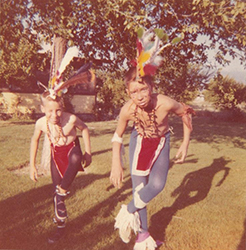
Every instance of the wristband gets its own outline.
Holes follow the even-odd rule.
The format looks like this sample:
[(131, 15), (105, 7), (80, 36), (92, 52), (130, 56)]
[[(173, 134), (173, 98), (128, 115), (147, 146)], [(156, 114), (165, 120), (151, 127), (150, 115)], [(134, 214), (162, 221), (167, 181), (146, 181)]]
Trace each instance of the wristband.
[(123, 138), (122, 137), (118, 137), (120, 136), (115, 132), (111, 141), (112, 142), (117, 142), (122, 144), (123, 142)]

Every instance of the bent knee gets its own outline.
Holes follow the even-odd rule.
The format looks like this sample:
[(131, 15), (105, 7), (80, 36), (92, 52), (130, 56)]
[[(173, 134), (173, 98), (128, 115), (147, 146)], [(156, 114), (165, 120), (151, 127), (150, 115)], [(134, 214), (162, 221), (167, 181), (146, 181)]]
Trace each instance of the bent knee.
[(150, 185), (150, 189), (155, 193), (158, 193), (162, 191), (163, 190), (165, 186), (165, 182), (163, 181), (157, 181), (155, 183), (151, 183)]
[(73, 164), (76, 164), (81, 162), (83, 158), (82, 154), (72, 154), (69, 159), (71, 160), (69, 161)]

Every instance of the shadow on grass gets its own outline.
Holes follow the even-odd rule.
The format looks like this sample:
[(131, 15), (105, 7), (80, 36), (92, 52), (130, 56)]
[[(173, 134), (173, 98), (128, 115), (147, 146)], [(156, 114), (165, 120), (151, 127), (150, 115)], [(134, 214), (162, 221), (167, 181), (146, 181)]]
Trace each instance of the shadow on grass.
[[(114, 231), (114, 219), (119, 209), (115, 209), (119, 204), (123, 202), (132, 194), (131, 189), (131, 181), (130, 176), (127, 176), (123, 185), (122, 188), (115, 191), (106, 199), (101, 202), (96, 204), (89, 210), (82, 215), (78, 217), (74, 220), (69, 222), (71, 231), (76, 231), (76, 228), (82, 227), (85, 228), (90, 225), (92, 225), (90, 231), (83, 230), (83, 234), (71, 234), (69, 237), (69, 241), (72, 243), (71, 248), (68, 247), (67, 249), (92, 249), (101, 241), (103, 246), (107, 242), (106, 246), (97, 249), (112, 250), (118, 250), (129, 249), (129, 245), (127, 245), (121, 241), (117, 234), (117, 236), (115, 241), (112, 240), (112, 235), (119, 233)], [(109, 192), (113, 189), (113, 185), (109, 185), (106, 189), (107, 192)], [(93, 226), (93, 221), (96, 220), (97, 224)], [(80, 244), (84, 244), (81, 248), (77, 248)]]
[[(109, 185), (100, 187), (98, 195), (106, 196), (104, 192), (108, 192), (112, 193), (109, 197), (107, 193), (107, 198), (101, 202), (97, 202), (89, 210), (72, 220), (68, 220), (66, 229), (68, 233), (64, 237), (61, 241), (53, 245), (47, 243), (48, 238), (55, 228), (52, 222), (53, 211), (52, 196), (52, 184), (33, 189), (27, 192), (24, 192), (0, 202), (1, 225), (0, 234), (0, 249), (41, 249), (78, 249), (85, 250), (93, 249), (98, 243), (102, 242), (103, 247), (99, 249), (110, 250), (114, 249), (121, 250), (126, 249), (126, 245), (117, 236), (115, 242), (112, 238), (112, 234), (119, 233), (114, 231), (114, 219), (116, 215), (115, 209), (120, 203), (125, 201), (131, 194), (131, 181), (130, 176), (126, 176), (122, 189), (112, 191), (113, 187)], [(109, 177), (109, 173), (101, 175), (91, 174), (77, 176), (71, 188), (71, 195), (75, 192), (88, 186), (93, 184), (95, 181)], [(88, 199), (88, 193), (83, 195)], [(83, 200), (77, 204), (83, 205)]]
[[(92, 156), (98, 155), (110, 152), (112, 152), (112, 148), (107, 148), (109, 149), (100, 150), (93, 152), (92, 151)], [(129, 142), (128, 144), (124, 144), (124, 147), (128, 147), (129, 146)]]
[[(233, 146), (237, 148), (246, 149), (246, 140), (245, 127), (245, 123), (226, 122), (217, 120), (213, 121), (206, 117), (194, 117), (193, 122), (193, 130), (191, 136), (192, 141), (195, 141), (203, 143), (212, 144), (210, 143), (220, 144), (228, 141), (233, 144)], [(176, 117), (172, 117), (170, 120), (170, 125), (174, 127), (174, 136), (173, 134), (172, 139), (175, 143), (183, 138), (182, 121)]]
[(185, 176), (180, 186), (175, 189), (171, 194), (173, 197), (177, 197), (172, 206), (163, 208), (151, 217), (151, 225), (150, 230), (155, 238), (159, 239), (164, 241), (165, 237), (165, 231), (172, 219), (178, 211), (203, 200), (206, 198), (211, 188), (213, 179), (218, 172), (223, 171), (224, 175), (222, 179), (215, 185), (220, 187), (225, 180), (229, 173), (230, 170), (231, 169), (225, 166), (232, 160), (227, 160), (223, 157), (217, 158), (219, 159), (214, 159), (213, 163), (209, 166), (189, 173)]
[(246, 248), (246, 220), (245, 218), (244, 225), (244, 232), (241, 238), (241, 240), (237, 248), (237, 250), (245, 250)]

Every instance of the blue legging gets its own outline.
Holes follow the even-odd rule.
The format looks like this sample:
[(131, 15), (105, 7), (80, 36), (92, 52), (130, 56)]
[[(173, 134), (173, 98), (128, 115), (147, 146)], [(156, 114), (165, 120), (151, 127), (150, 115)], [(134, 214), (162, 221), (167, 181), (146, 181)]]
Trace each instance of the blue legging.
[[(143, 183), (144, 187), (138, 192), (141, 200), (145, 203), (149, 202), (163, 190), (166, 182), (169, 166), (170, 139), (170, 132), (165, 134), (165, 144), (154, 164), (148, 176), (138, 176), (131, 173), (132, 183), (133, 195), (135, 190), (135, 189), (139, 184)], [(147, 212), (146, 207), (140, 209), (134, 206), (134, 199), (127, 205), (128, 212), (133, 213), (138, 211), (140, 217), (141, 227), (142, 231), (148, 231)], [(130, 140), (129, 150), (130, 164), (130, 169), (132, 173), (132, 165), (134, 153), (136, 145), (137, 137), (138, 135), (136, 130), (134, 129), (132, 132)]]

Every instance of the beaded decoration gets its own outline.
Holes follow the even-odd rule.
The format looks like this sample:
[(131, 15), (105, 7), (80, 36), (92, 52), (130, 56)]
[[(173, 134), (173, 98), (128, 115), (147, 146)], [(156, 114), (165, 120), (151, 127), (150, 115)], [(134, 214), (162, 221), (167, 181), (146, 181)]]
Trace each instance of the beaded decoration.
[[(148, 117), (149, 119), (146, 121), (142, 120), (139, 118), (137, 110), (138, 110), (138, 106), (136, 106), (135, 110), (133, 116), (134, 114), (134, 121), (135, 127), (139, 135), (144, 137), (145, 138), (149, 138), (156, 134), (157, 134), (157, 127), (156, 116), (155, 112), (156, 110), (154, 108), (150, 111), (152, 112), (148, 112)], [(147, 124), (147, 121), (149, 121), (150, 122), (148, 126)]]
[(59, 145), (58, 143), (61, 138), (65, 138), (66, 139), (65, 135), (64, 134), (61, 126), (59, 124), (58, 127), (58, 137), (53, 136), (50, 129), (48, 122), (48, 120), (46, 120), (47, 130), (47, 135), (50, 142), (51, 147), (53, 145)]

